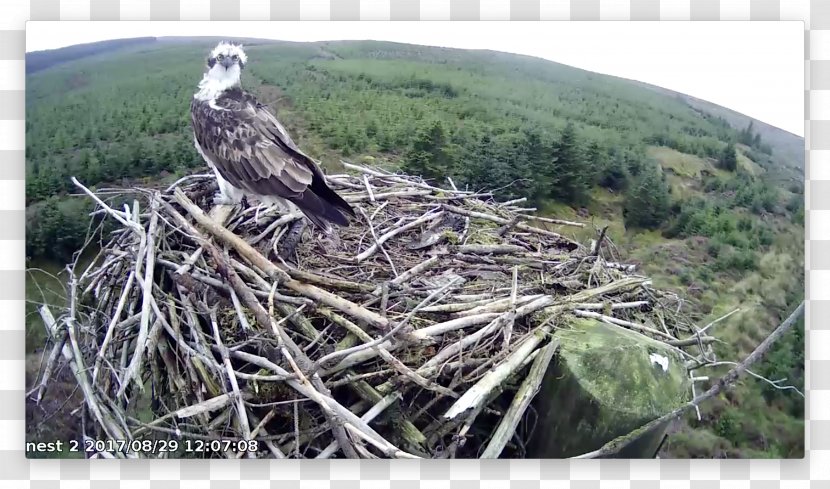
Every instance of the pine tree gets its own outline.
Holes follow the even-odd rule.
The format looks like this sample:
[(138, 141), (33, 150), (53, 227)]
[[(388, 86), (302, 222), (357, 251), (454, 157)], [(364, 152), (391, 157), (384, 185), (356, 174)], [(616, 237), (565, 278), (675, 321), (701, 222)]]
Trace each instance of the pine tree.
[(719, 166), (724, 169), (728, 171), (733, 172), (737, 169), (737, 155), (735, 146), (733, 143), (729, 143), (723, 150), (720, 156), (719, 161)]
[(622, 152), (616, 151), (612, 157), (608, 159), (599, 177), (598, 182), (601, 186), (614, 191), (624, 190), (628, 184), (630, 176), (627, 162)]
[(474, 188), (495, 188), (496, 181), (495, 169), (497, 164), (497, 158), (495, 153), (493, 140), (489, 134), (484, 134), (480, 138), (468, 156), (469, 162), (465, 169), (464, 174), (465, 181)]
[(585, 155), (584, 175), (587, 181), (589, 187), (595, 185), (599, 180), (603, 170), (607, 165), (607, 156), (603, 150), (596, 141), (592, 141), (586, 150)]
[(670, 196), (668, 186), (664, 178), (660, 173), (656, 164), (646, 164), (635, 178), (626, 195), (623, 213), (626, 225), (633, 228), (639, 228), (654, 229), (660, 226), (668, 216), (670, 204)]
[(539, 132), (532, 129), (526, 129), (523, 134), (523, 138), (517, 142), (515, 150), (518, 160), (516, 164), (517, 177), (522, 178), (522, 183), (518, 189), (519, 193), (530, 198), (534, 202), (538, 204), (550, 195), (555, 159), (551, 153), (551, 149), (545, 145)]
[(404, 169), (408, 172), (429, 179), (440, 178), (453, 172), (451, 159), (446, 151), (446, 136), (444, 128), (440, 121), (436, 121), (426, 129), (419, 132), (405, 158)]
[(739, 132), (739, 137), (738, 142), (748, 146), (752, 146), (754, 137), (754, 133), (753, 126), (754, 126), (753, 121), (750, 121), (746, 128)]
[(578, 144), (576, 132), (572, 123), (568, 123), (555, 146), (555, 152), (557, 159), (555, 163), (555, 179), (552, 183), (552, 195), (562, 201), (571, 204), (582, 204), (587, 200), (589, 185), (585, 173), (583, 154)]

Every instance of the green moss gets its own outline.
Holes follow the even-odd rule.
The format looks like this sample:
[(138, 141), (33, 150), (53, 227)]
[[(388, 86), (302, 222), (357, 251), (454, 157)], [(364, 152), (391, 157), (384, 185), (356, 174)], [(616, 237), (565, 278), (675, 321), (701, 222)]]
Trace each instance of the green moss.
[[(596, 399), (615, 399), (615, 410), (657, 417), (687, 400), (689, 389), (682, 357), (674, 350), (661, 343), (621, 327), (611, 326), (589, 319), (573, 320), (573, 330), (562, 330), (557, 335), (563, 343), (562, 354), (573, 374), (581, 379), (582, 386)], [(668, 370), (664, 371), (648, 358), (653, 353), (669, 358)], [(608, 374), (617, 371), (613, 380), (608, 378)], [(648, 388), (652, 386), (660, 390), (655, 392)]]
[[(253, 380), (251, 383), (258, 402), (267, 403), (288, 400), (292, 398), (292, 391), (283, 381), (271, 381)], [(269, 376), (274, 373), (266, 369), (261, 369), (255, 373), (262, 376)]]
[(460, 238), (457, 233), (449, 229), (442, 231), (442, 236), (447, 242), (451, 244), (456, 245), (460, 243)]
[[(623, 328), (588, 319), (571, 319), (569, 328), (561, 329), (555, 333), (561, 344), (557, 360), (547, 373), (537, 407), (540, 415), (536, 441), (537, 457), (567, 457), (597, 449), (605, 443), (634, 430), (687, 402), (692, 395), (682, 358), (677, 352), (664, 344)], [(651, 456), (666, 426), (660, 426), (641, 436), (630, 456)], [(666, 369), (651, 359), (654, 354), (667, 361)]]
[(485, 229), (477, 229), (471, 233), (467, 241), (468, 244), (480, 244), (484, 245), (491, 244), (501, 244), (502, 240), (497, 236)]

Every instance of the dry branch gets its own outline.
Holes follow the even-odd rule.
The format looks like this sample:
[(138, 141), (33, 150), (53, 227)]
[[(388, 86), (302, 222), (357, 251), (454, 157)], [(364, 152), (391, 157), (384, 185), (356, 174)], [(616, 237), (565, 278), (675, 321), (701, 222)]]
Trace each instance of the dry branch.
[[(647, 278), (633, 275), (633, 267), (611, 263), (591, 254), (591, 248), (553, 231), (555, 225), (583, 226), (574, 222), (530, 216), (519, 200), (497, 203), (493, 193), (441, 188), (420, 179), (346, 163), (349, 174), (327, 176), (330, 185), (357, 207), (358, 219), (331, 234), (322, 234), (297, 214), (280, 215), (253, 202), (239, 207), (211, 205), (216, 183), (209, 174), (182, 179), (164, 192), (131, 189), (128, 194), (139, 197), (123, 210), (110, 207), (95, 193), (75, 182), (99, 207), (94, 213), (106, 215), (122, 226), (70, 288), (68, 313), (57, 319), (41, 310), (53, 343), (41, 378), (29, 394), (41, 400), (54, 370), (67, 361), (81, 388), (92, 421), (90, 437), (125, 439), (154, 435), (179, 439), (258, 441), (260, 450), (250, 453), (212, 453), (213, 458), (268, 457), (434, 457), (509, 456), (524, 452), (510, 443), (556, 347), (548, 334), (581, 316), (605, 321), (679, 348), (700, 349), (715, 339), (677, 313), (678, 297), (652, 288)], [(153, 419), (146, 423), (148, 404)]]

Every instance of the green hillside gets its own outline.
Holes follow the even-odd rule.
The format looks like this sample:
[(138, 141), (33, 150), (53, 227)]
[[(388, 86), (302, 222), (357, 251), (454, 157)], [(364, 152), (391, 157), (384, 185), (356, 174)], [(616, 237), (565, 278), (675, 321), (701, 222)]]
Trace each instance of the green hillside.
[[(250, 60), (242, 81), (276, 112), (300, 145), (334, 171), (342, 158), (365, 161), (443, 181), (449, 175), (456, 184), (478, 189), (498, 189), (502, 199), (525, 197), (542, 212), (607, 226), (621, 261), (634, 263), (660, 287), (673, 288), (687, 298), (686, 307), (701, 326), (739, 306), (743, 311), (714, 326), (724, 343), (718, 345), (719, 358), (735, 358), (749, 352), (803, 297), (803, 163), (798, 160), (798, 137), (728, 110), (665, 90), (534, 58), (487, 51), (468, 51), (368, 41), (311, 43), (264, 42), (246, 49)], [(33, 262), (68, 260), (87, 235), (89, 202), (76, 197), (69, 178), (74, 175), (89, 185), (114, 186), (171, 179), (204, 166), (193, 148), (188, 109), (210, 42), (188, 39), (131, 45), (60, 63), (27, 76), (27, 254)], [(752, 379), (701, 409), (702, 421), (692, 418), (665, 444), (668, 455), (680, 457), (795, 457), (803, 455), (803, 399), (791, 390), (782, 391)], [(803, 326), (788, 334), (756, 373), (803, 388)], [(592, 227), (576, 236), (584, 241), (597, 237)], [(712, 370), (695, 374), (716, 377), (720, 372)]]

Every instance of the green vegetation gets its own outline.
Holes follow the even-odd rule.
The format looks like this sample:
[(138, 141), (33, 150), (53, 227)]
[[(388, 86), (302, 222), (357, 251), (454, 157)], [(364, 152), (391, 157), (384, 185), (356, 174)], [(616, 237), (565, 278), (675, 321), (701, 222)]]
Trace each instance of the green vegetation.
[(772, 150), (771, 146), (763, 142), (760, 133), (754, 131), (754, 122), (750, 121), (746, 128), (740, 131), (738, 135), (738, 142), (745, 145), (758, 150), (767, 155), (772, 155)]
[[(278, 43), (251, 46), (244, 83), (277, 113), (300, 145), (329, 168), (342, 157), (385, 165), (444, 183), (445, 177), (472, 189), (499, 189), (500, 198), (526, 197), (544, 213), (582, 220), (590, 214), (598, 227), (606, 224), (624, 259), (634, 262), (661, 287), (673, 288), (689, 298), (688, 307), (702, 325), (739, 306), (743, 311), (718, 325), (720, 358), (734, 358), (748, 352), (803, 298), (803, 176), (793, 160), (792, 137), (760, 124), (735, 123), (747, 118), (681, 95), (528, 57), (481, 51), (465, 51), (366, 41), (304, 44)], [(75, 190), (68, 178), (75, 176), (90, 186), (117, 186), (178, 176), (203, 165), (192, 145), (188, 109), (208, 45), (202, 42), (154, 43), (115, 52), (102, 52), (44, 69), (27, 77), (27, 255), (34, 260), (49, 258), (65, 262), (85, 239), (90, 225), (88, 200), (67, 195)], [(704, 410), (704, 420), (674, 436), (668, 446), (674, 455), (797, 456), (803, 452), (803, 400), (791, 391), (779, 391), (751, 379)], [(803, 387), (803, 332), (794, 331), (758, 368), (758, 373)], [(593, 229), (585, 229), (578, 239), (595, 238)]]
[(730, 142), (723, 150), (720, 156), (719, 162), (719, 166), (725, 170), (732, 172), (736, 171), (738, 162), (737, 156), (736, 149), (734, 144)]
[(636, 175), (626, 194), (624, 213), (626, 225), (631, 228), (639, 228), (652, 229), (659, 228), (665, 221), (668, 215), (670, 200), (669, 190), (664, 174), (660, 172), (656, 165), (651, 164), (643, 166)]

